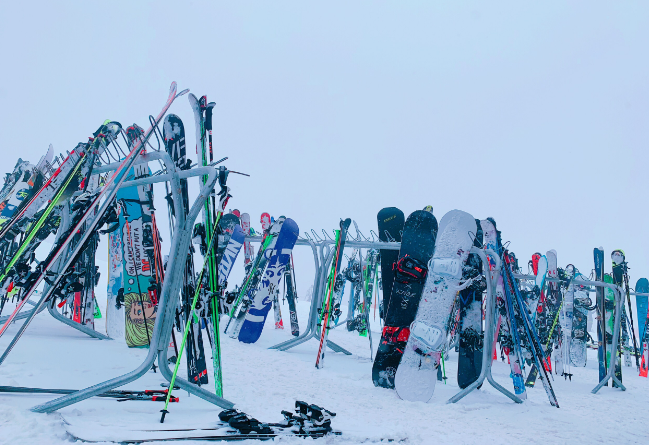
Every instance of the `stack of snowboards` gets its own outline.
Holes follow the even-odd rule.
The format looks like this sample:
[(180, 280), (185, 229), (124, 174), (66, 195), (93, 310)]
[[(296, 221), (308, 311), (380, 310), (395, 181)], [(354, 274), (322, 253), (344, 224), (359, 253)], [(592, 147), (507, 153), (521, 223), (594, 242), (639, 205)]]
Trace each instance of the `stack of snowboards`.
[[(483, 340), (482, 317), (482, 295), (487, 283), (482, 275), (482, 262), (477, 254), (470, 254), (463, 270), (463, 280), (474, 279), (474, 284), (460, 291), (459, 296), (460, 323), (458, 369), (457, 379), (460, 388), (465, 388), (478, 379), (482, 368)], [(479, 220), (476, 220), (477, 230), (473, 245), (480, 248), (483, 244), (483, 234)]]
[[(433, 255), (430, 262), (424, 286), (414, 320), (410, 326), (410, 334), (394, 379), (395, 388), (399, 397), (406, 400), (428, 402), (432, 397), (437, 379), (437, 369), (440, 364), (441, 354), (447, 344), (448, 326), (447, 321), (450, 315), (457, 292), (462, 290), (471, 280), (461, 283), (464, 266), (468, 258), (477, 230), (475, 219), (470, 214), (457, 210), (452, 210), (445, 215), (440, 222)], [(389, 321), (389, 309), (386, 318), (386, 327)], [(415, 265), (414, 271), (422, 268)], [(392, 299), (391, 306), (398, 302)], [(407, 224), (404, 233), (407, 231)]]
[(273, 249), (267, 264), (264, 277), (261, 281), (261, 286), (255, 295), (250, 307), (241, 326), (238, 337), (239, 341), (246, 343), (253, 343), (257, 341), (260, 336), (273, 299), (273, 295), (278, 288), (286, 266), (290, 260), (290, 255), (299, 235), (299, 229), (296, 222), (289, 218), (285, 218), (282, 224)]
[[(383, 301), (384, 327), (372, 370), (373, 385), (388, 388), (395, 388), (395, 375), (410, 335), (410, 330), (416, 314), (428, 272), (429, 262), (433, 254), (438, 225), (434, 216), (429, 211), (417, 210), (410, 215), (404, 225), (400, 251), (392, 272), (388, 274), (383, 263), (385, 259), (384, 252), (395, 252), (385, 250), (381, 252), (382, 264), (384, 297)], [(378, 216), (380, 233), (392, 234), (392, 232), (381, 225), (382, 217)], [(390, 275), (393, 281), (387, 284), (387, 288), (392, 291), (388, 297), (386, 287), (386, 275)], [(394, 212), (396, 222), (391, 231), (398, 231), (398, 212)]]

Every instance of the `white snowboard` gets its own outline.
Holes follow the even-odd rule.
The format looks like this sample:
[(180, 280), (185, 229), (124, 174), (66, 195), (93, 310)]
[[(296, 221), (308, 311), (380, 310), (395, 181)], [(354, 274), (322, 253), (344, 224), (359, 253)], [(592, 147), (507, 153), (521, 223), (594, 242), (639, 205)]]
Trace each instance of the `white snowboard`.
[(409, 339), (395, 376), (395, 388), (399, 397), (405, 400), (429, 402), (434, 392), (441, 352), (447, 342), (447, 321), (457, 294), (461, 287), (462, 272), (477, 231), (475, 220), (470, 214), (457, 210), (451, 210), (441, 220), (436, 241), (434, 254), (428, 265), (428, 274), (415, 320), (411, 326)]

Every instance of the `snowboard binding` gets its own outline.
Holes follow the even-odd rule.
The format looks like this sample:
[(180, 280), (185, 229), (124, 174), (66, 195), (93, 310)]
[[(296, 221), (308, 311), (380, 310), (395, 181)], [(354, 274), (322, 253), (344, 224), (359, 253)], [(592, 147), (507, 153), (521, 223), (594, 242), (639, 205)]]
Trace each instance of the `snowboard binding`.
[(422, 261), (407, 255), (405, 255), (392, 265), (395, 273), (395, 280), (403, 283), (414, 282), (424, 283), (428, 270), (427, 265)]

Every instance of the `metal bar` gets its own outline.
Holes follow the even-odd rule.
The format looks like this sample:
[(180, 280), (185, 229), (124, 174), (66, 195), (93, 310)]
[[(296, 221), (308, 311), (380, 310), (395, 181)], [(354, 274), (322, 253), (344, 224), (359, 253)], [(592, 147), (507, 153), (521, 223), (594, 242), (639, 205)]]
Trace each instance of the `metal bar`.
[[(172, 317), (168, 316), (175, 307), (176, 300), (179, 290), (180, 274), (184, 269), (176, 265), (179, 261), (184, 262), (184, 256), (189, 244), (194, 221), (218, 178), (215, 169), (211, 172), (207, 182), (203, 187), (190, 212), (187, 221), (184, 221), (178, 176), (173, 165), (170, 171), (174, 172), (172, 179), (172, 195), (176, 212), (176, 225), (170, 251), (170, 259), (168, 263), (168, 270), (172, 271), (172, 276), (164, 280), (159, 303), (159, 315), (154, 326), (150, 347), (147, 356), (140, 366), (131, 372), (32, 408), (31, 411), (43, 413), (52, 412), (107, 391), (131, 382), (148, 372), (158, 355), (165, 361), (159, 360), (162, 375), (170, 381), (171, 377), (166, 358), (167, 344), (169, 340), (173, 321)], [(176, 382), (182, 388), (212, 403), (222, 406), (231, 407), (232, 403), (200, 388), (196, 387), (185, 380), (177, 378)]]
[[(496, 298), (494, 289), (497, 281), (501, 265), (500, 259), (493, 250), (488, 249), (484, 250), (473, 246), (470, 252), (476, 254), (481, 258), (484, 272), (487, 279), (487, 292), (486, 296), (487, 300), (485, 319), (485, 329), (483, 335), (483, 345), (482, 368), (478, 379), (466, 388), (462, 390), (449, 399), (446, 403), (455, 403), (477, 388), (482, 385), (485, 379), (497, 390), (512, 400), (517, 403), (523, 403), (521, 399), (503, 387), (494, 380), (491, 372), (492, 364), (492, 354), (494, 339), (493, 331), (495, 322), (495, 304)], [(496, 261), (496, 266), (493, 270), (489, 270), (489, 263), (487, 259), (487, 252), (490, 257)]]
[[(625, 387), (615, 375), (615, 367), (618, 359), (617, 355), (621, 322), (623, 298), (622, 297), (623, 291), (621, 287), (610, 283), (596, 281), (573, 279), (571, 283), (583, 286), (603, 287), (613, 290), (615, 297), (615, 316), (612, 342), (611, 361), (607, 374), (604, 377), (591, 392), (595, 395), (609, 380), (613, 380), (621, 390), (626, 391)], [(521, 279), (531, 279), (534, 275), (523, 275), (515, 274), (516, 278), (521, 277)], [(550, 281), (561, 282), (561, 280), (554, 278), (546, 278), (546, 281)]]
[[(320, 263), (318, 255), (318, 246), (312, 240), (300, 240), (299, 238), (295, 245), (309, 245), (312, 250), (314, 258), (315, 271), (312, 298), (312, 303), (319, 291), (319, 285)], [(282, 350), (283, 347), (294, 343), (299, 344), (309, 339), (312, 332), (312, 326), (311, 322), (313, 307), (313, 303), (307, 320), (306, 327), (301, 335), (297, 337), (280, 343), (269, 348), (270, 349), (278, 349)], [(258, 241), (257, 240), (261, 241), (261, 237), (246, 237), (246, 240)]]

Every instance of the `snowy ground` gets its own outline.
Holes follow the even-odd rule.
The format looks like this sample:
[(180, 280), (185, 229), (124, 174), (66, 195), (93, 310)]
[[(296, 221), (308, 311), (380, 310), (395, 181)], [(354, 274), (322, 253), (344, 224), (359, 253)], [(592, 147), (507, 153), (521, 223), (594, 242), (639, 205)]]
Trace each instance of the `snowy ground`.
[[(561, 408), (550, 407), (541, 384), (529, 391), (528, 401), (521, 405), (516, 405), (487, 385), (453, 405), (445, 401), (459, 390), (456, 384), (457, 355), (452, 354), (446, 365), (448, 385), (438, 385), (432, 402), (428, 404), (406, 402), (399, 399), (393, 391), (374, 387), (371, 378), (371, 363), (368, 339), (340, 329), (331, 332), (330, 338), (353, 353), (351, 357), (328, 351), (324, 370), (314, 368), (317, 345), (314, 339), (287, 352), (268, 350), (269, 346), (290, 338), (290, 330), (273, 330), (272, 313), (258, 344), (246, 345), (223, 336), (224, 395), (240, 409), (263, 421), (281, 421), (281, 409), (292, 410), (296, 398), (320, 405), (337, 413), (332, 425), (344, 434), (340, 437), (306, 441), (302, 439), (280, 440), (281, 443), (368, 443), (392, 440), (410, 444), (537, 443), (646, 443), (649, 428), (644, 415), (649, 397), (649, 380), (638, 377), (634, 368), (623, 368), (626, 393), (606, 386), (596, 395), (589, 393), (597, 382), (596, 351), (590, 350), (587, 369), (575, 369), (572, 383), (557, 377), (553, 383)], [(130, 349), (121, 341), (100, 341), (88, 338), (42, 313), (38, 316), (0, 370), (0, 385), (80, 389), (132, 370), (145, 359), (146, 351)], [(0, 399), (0, 444), (60, 444), (74, 441), (67, 435), (64, 419), (77, 431), (85, 431), (91, 436), (108, 438), (119, 429), (159, 428), (161, 403), (138, 401), (119, 402), (109, 399), (91, 399), (48, 415), (31, 413), (28, 408), (58, 397), (51, 395), (1, 394)], [(219, 409), (196, 397), (177, 390), (181, 403), (171, 404), (165, 427), (210, 427), (216, 422)], [(164, 379), (151, 371), (142, 378), (128, 385), (128, 389), (158, 389)], [(493, 367), (495, 379), (511, 389), (507, 364), (496, 362)], [(1, 351), (8, 343), (18, 326), (13, 326), (0, 340)], [(309, 302), (300, 301), (300, 320), (306, 320)], [(375, 350), (380, 333), (378, 322), (373, 329)], [(284, 305), (283, 312), (287, 322), (288, 308)], [(101, 320), (96, 329), (104, 330)]]

